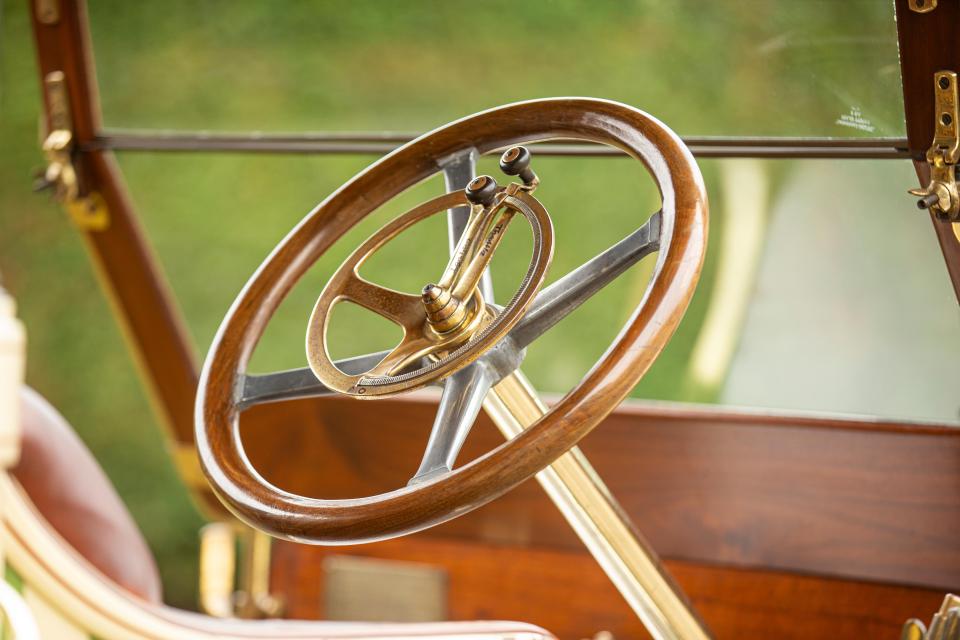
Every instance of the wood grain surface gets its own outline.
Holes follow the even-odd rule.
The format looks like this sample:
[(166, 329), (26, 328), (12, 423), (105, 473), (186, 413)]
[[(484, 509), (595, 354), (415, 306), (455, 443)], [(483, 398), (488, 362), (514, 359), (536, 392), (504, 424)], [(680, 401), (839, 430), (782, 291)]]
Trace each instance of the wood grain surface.
[[(289, 614), (299, 617), (324, 617), (325, 586), (324, 559), (339, 555), (413, 562), (445, 570), (447, 582), (447, 617), (453, 620), (504, 618), (524, 620), (545, 627), (563, 640), (591, 639), (600, 631), (610, 631), (617, 640), (637, 639), (649, 637), (598, 566), (585, 552), (553, 549), (532, 550), (508, 545), (427, 540), (419, 536), (355, 547), (334, 548), (308, 547), (282, 542), (276, 546), (273, 578), (285, 596)], [(909, 617), (930, 617), (944, 597), (941, 591), (815, 577), (760, 570), (741, 569), (670, 560), (666, 564), (718, 640), (748, 638), (864, 640), (897, 640), (902, 623)]]

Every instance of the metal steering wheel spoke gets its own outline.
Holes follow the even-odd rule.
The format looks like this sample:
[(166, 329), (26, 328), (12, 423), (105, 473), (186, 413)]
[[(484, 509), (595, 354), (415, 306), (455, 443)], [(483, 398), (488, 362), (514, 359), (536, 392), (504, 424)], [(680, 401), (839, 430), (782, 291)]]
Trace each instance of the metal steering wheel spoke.
[(375, 284), (362, 277), (354, 270), (345, 280), (340, 295), (343, 299), (348, 300), (390, 320), (407, 329), (414, 328), (422, 322), (422, 305), (420, 296), (404, 293)]
[(388, 351), (382, 360), (365, 372), (361, 372), (363, 376), (372, 378), (397, 375), (405, 368), (417, 362), (422, 358), (428, 355), (436, 349), (436, 344), (418, 335), (413, 336), (406, 334), (399, 345)]
[(659, 249), (662, 229), (662, 211), (657, 211), (638, 229), (622, 240), (567, 274), (540, 292), (525, 315), (509, 333), (518, 348), (525, 348), (640, 260)]
[(420, 466), (408, 484), (412, 485), (427, 481), (452, 470), (458, 454), (476, 420), (485, 399), (494, 382), (494, 378), (486, 367), (479, 363), (475, 363), (446, 378), (443, 382), (443, 390), (437, 412)]
[[(261, 404), (297, 399), (333, 395), (337, 393), (319, 381), (314, 372), (308, 367), (261, 374), (247, 374), (241, 378), (238, 391), (237, 408), (241, 410)], [(359, 375), (373, 368), (390, 354), (389, 350), (334, 361), (335, 366), (346, 374)]]
[[(480, 361), (452, 374), (443, 381), (443, 390), (437, 412), (420, 466), (408, 484), (415, 485), (451, 471), (461, 448), (474, 423), (489, 390), (495, 382), (495, 375)], [(475, 148), (470, 148), (438, 162), (444, 174), (446, 189), (451, 192), (463, 190), (476, 178), (476, 164), (478, 153)], [(448, 209), (447, 218), (449, 253), (452, 257), (463, 251), (464, 245), (470, 238), (464, 235), (477, 220), (472, 217), (473, 209), (470, 205)], [(494, 292), (489, 268), (485, 266), (475, 287), (487, 305), (494, 305)]]

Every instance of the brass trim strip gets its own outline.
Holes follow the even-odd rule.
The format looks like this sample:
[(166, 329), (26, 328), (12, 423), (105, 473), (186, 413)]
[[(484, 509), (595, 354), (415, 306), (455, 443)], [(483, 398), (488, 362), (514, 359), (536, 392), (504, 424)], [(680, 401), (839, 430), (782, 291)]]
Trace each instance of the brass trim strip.
[[(707, 640), (710, 636), (679, 590), (662, 570), (655, 552), (646, 544), (579, 448), (574, 447), (537, 475), (537, 480), (654, 638), (660, 640)], [(506, 438), (512, 438), (541, 418), (548, 411), (524, 376), (518, 371), (503, 379), (488, 395), (483, 407)]]

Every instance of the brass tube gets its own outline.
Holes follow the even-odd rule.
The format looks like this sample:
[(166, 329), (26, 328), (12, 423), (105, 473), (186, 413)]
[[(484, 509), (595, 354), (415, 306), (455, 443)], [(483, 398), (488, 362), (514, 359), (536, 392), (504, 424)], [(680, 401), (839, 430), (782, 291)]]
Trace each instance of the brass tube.
[[(710, 635), (668, 575), (662, 570), (655, 552), (647, 545), (580, 450), (576, 446), (537, 475), (538, 481), (653, 637), (659, 640), (707, 640)], [(512, 438), (543, 416), (547, 410), (521, 372), (514, 372), (494, 387), (485, 400), (484, 408), (506, 438)]]
[(199, 598), (201, 609), (208, 615), (219, 618), (229, 618), (235, 616), (234, 603), (236, 560), (235, 555), (236, 547), (235, 530), (234, 525), (220, 522), (205, 525), (200, 532)]

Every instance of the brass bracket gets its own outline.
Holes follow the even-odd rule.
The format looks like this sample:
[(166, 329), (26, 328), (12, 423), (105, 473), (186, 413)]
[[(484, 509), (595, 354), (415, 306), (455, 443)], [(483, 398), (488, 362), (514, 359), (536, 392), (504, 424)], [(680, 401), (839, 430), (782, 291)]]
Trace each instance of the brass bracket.
[(911, 10), (918, 13), (928, 13), (936, 9), (939, 0), (908, 0), (908, 5)]
[(55, 199), (65, 207), (74, 223), (81, 229), (100, 232), (109, 226), (109, 212), (100, 193), (92, 192), (82, 195), (76, 169), (73, 162), (75, 141), (65, 77), (61, 71), (46, 74), (45, 81), (51, 128), (41, 144), (48, 163), (33, 187), (36, 191), (52, 189)]
[(925, 157), (930, 166), (930, 182), (925, 188), (912, 190), (908, 192), (919, 197), (917, 206), (922, 209), (929, 209), (941, 220), (960, 223), (960, 195), (956, 181), (957, 164), (960, 159), (960, 139), (958, 103), (957, 73), (950, 71), (939, 71), (934, 74), (935, 111), (935, 123), (934, 140)]

